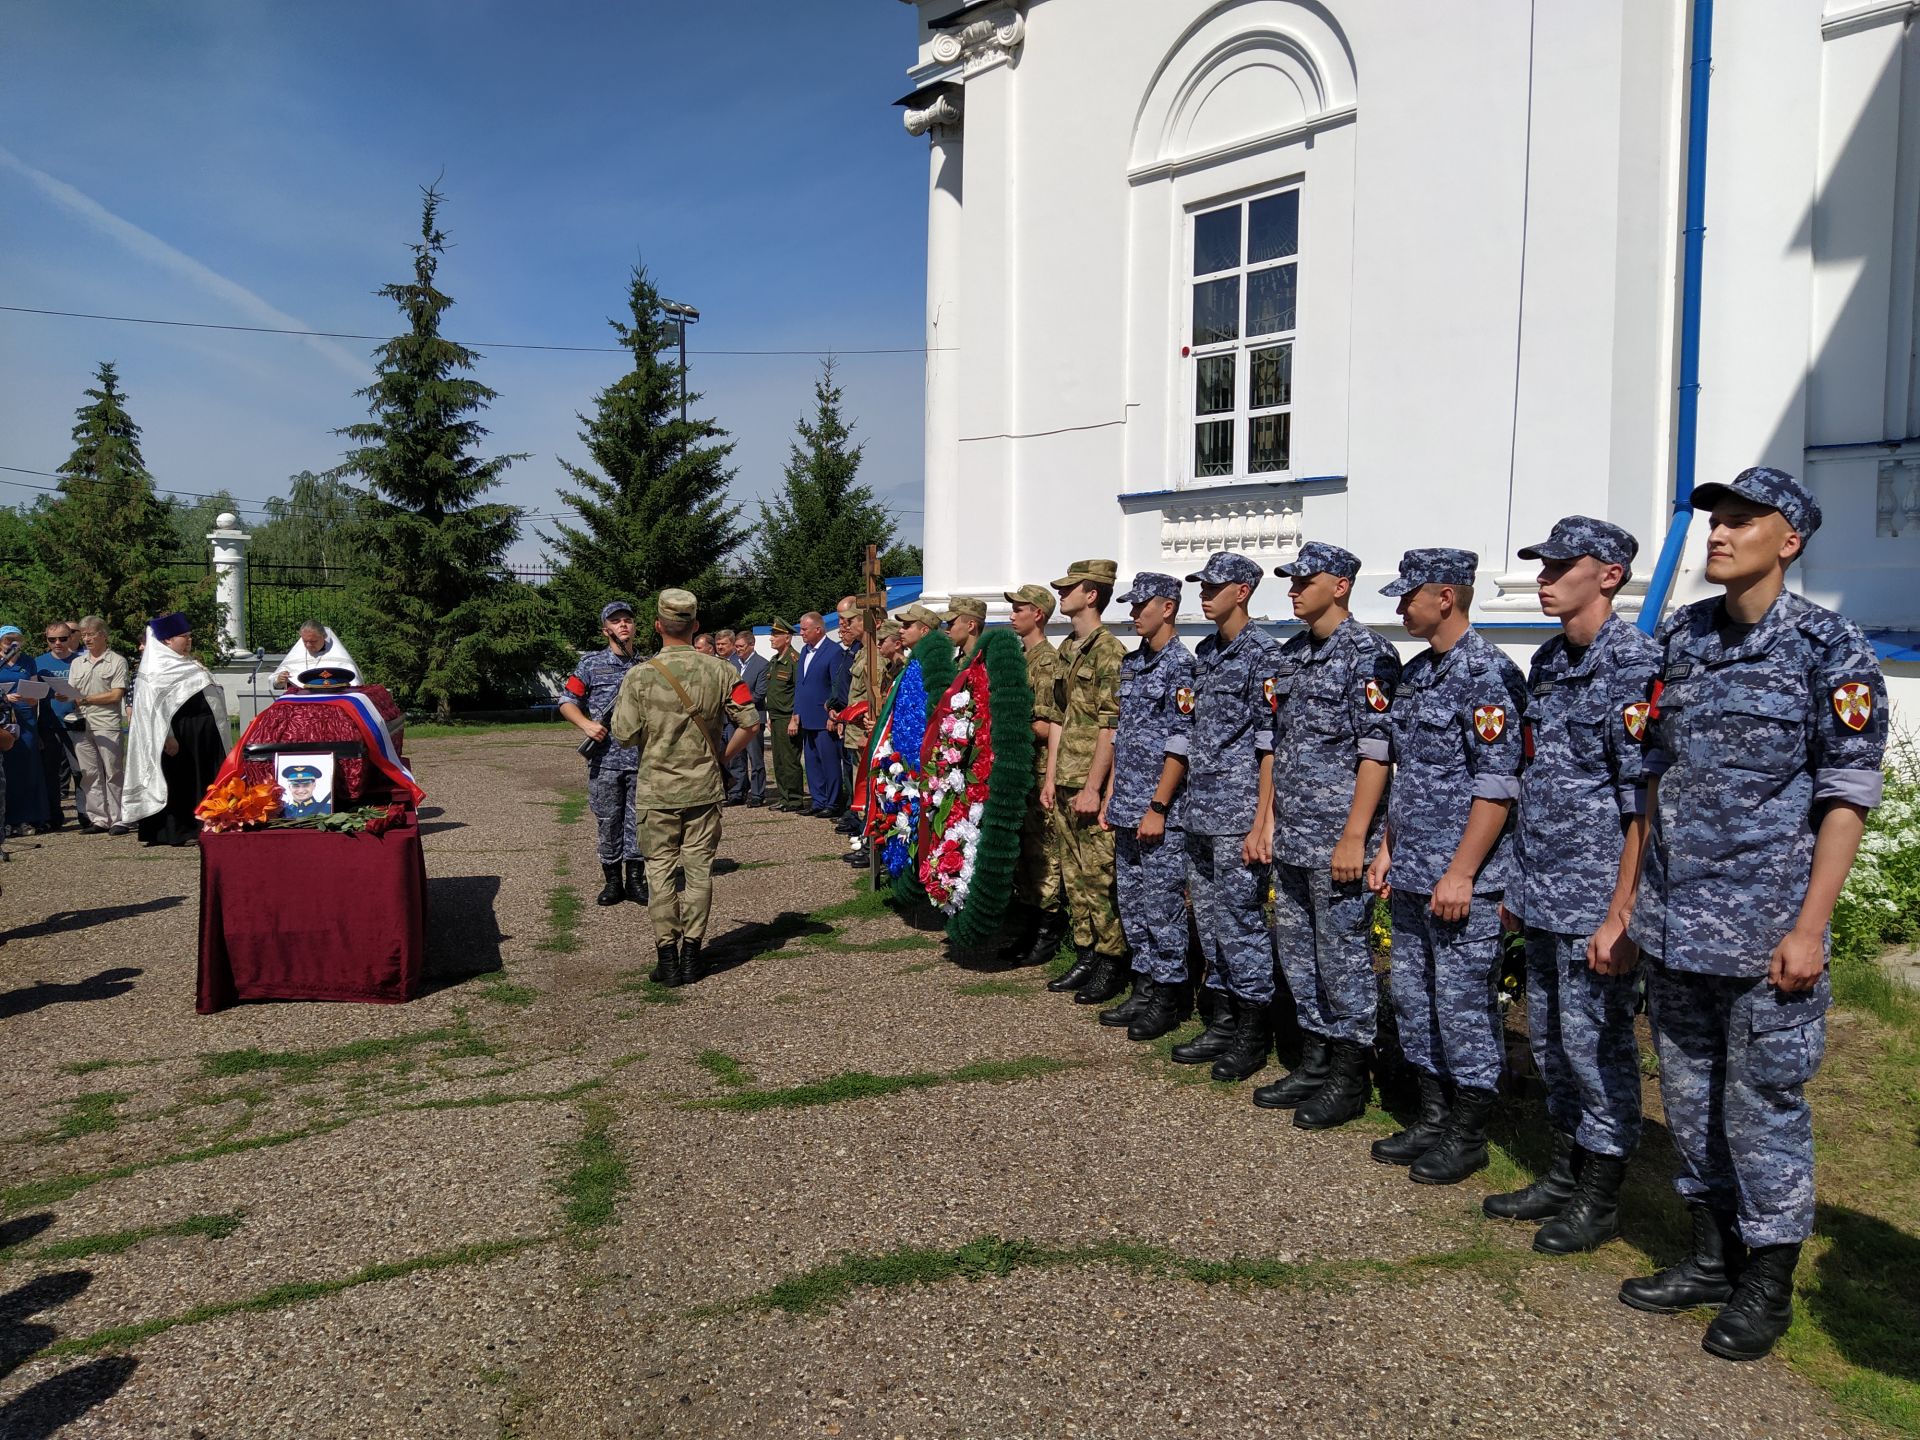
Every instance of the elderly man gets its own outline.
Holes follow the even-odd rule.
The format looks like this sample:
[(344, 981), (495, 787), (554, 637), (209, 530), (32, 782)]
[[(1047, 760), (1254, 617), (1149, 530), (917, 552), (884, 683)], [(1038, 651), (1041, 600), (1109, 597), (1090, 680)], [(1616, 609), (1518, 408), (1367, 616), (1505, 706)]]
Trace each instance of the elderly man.
[(121, 817), (125, 730), (124, 706), (130, 671), (127, 660), (110, 649), (107, 625), (99, 615), (87, 615), (79, 623), (77, 632), (84, 648), (69, 664), (68, 683), (77, 693), (76, 711), (81, 718), (81, 728), (75, 736), (76, 762), (75, 806), (82, 831), (105, 830), (117, 835), (128, 830)]
[(774, 653), (764, 674), (764, 706), (772, 741), (774, 773), (779, 799), (774, 809), (791, 813), (802, 813), (809, 807), (801, 755), (798, 722), (795, 712), (797, 677), (799, 656), (792, 647), (793, 626), (778, 616), (770, 624), (770, 643)]
[(276, 689), (297, 685), (300, 674), (309, 669), (325, 666), (349, 669), (357, 676), (359, 667), (331, 629), (314, 618), (301, 623), (296, 641), (275, 671), (271, 683)]
[(837, 818), (844, 805), (840, 782), (839, 746), (829, 727), (828, 705), (834, 689), (835, 669), (842, 652), (828, 637), (821, 613), (811, 610), (800, 618), (802, 644), (795, 691), (795, 716), (811, 803), (808, 815)]

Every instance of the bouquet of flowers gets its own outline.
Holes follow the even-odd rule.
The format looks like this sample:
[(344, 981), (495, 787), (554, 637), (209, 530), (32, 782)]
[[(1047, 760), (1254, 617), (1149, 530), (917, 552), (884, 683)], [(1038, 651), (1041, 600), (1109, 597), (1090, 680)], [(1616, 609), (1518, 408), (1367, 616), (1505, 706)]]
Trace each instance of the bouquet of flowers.
[(988, 788), (986, 778), (994, 764), (991, 699), (985, 669), (978, 665), (968, 665), (936, 707), (923, 750), (927, 839), (920, 858), (921, 883), (931, 901), (951, 916), (964, 906), (973, 884)]
[(869, 800), (867, 830), (869, 841), (879, 847), (881, 859), (890, 877), (897, 877), (909, 867), (921, 817), (923, 775), (919, 765), (926, 718), (926, 688), (922, 666), (917, 658), (910, 661), (893, 688), (874, 733), (869, 762)]
[(277, 787), (271, 782), (248, 785), (236, 774), (231, 778), (213, 784), (194, 811), (206, 830), (216, 833), (263, 826), (280, 815), (281, 802)]

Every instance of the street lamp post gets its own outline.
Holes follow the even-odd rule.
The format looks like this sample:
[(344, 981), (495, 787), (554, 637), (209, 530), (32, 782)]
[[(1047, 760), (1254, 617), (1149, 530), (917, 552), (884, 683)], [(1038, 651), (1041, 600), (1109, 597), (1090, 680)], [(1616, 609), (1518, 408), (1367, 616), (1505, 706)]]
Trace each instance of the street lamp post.
[(680, 302), (662, 299), (661, 303), (662, 313), (677, 320), (680, 374), (680, 417), (684, 428), (687, 421), (687, 373), (686, 328), (689, 323), (698, 323), (701, 315), (697, 308)]

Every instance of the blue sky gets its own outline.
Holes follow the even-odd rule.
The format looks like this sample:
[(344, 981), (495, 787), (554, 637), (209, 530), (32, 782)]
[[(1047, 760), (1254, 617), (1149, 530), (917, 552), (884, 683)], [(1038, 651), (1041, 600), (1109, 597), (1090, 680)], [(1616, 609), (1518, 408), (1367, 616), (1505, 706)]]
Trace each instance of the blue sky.
[[(233, 0), (15, 0), (0, 70), (0, 305), (389, 335), (398, 313), (373, 291), (407, 274), (422, 185), (441, 176), (450, 249), (439, 280), (456, 302), (443, 328), (457, 339), (607, 345), (632, 263), (643, 260), (664, 294), (698, 305), (704, 318), (689, 334), (694, 389), (737, 441), (735, 497), (748, 503), (777, 486), (794, 422), (811, 404), (814, 358), (699, 355), (698, 350), (914, 347), (923, 343), (926, 142), (907, 137), (890, 102), (905, 91), (916, 31), (911, 7), (872, 0), (703, 0), (688, 6), (633, 0), (542, 6), (486, 0), (394, 0), (297, 6)], [(163, 328), (0, 313), (0, 465), (52, 471), (68, 454), (73, 413), (99, 360), (116, 361), (160, 487), (261, 499), (282, 492), (287, 475), (336, 464), (343, 446), (332, 429), (362, 419), (372, 344)], [(560, 458), (583, 461), (575, 417), (620, 370), (620, 356), (484, 350), (477, 376), (496, 389), (488, 451), (526, 451), (498, 498), (551, 513)], [(919, 540), (923, 359), (913, 354), (843, 358), (846, 407), (867, 447), (864, 476), (896, 511), (905, 539)], [(34, 498), (17, 483), (0, 485), (0, 504)], [(528, 532), (514, 558), (537, 560), (540, 542)], [(3, 470), (0, 482), (53, 483)]]

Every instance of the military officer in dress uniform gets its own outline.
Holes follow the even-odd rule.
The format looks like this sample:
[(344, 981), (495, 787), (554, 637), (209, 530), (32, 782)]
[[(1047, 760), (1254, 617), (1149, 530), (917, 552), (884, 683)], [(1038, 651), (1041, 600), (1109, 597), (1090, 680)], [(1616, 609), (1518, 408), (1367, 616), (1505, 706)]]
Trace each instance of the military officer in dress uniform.
[(773, 808), (787, 812), (804, 812), (809, 805), (794, 715), (798, 657), (792, 646), (793, 626), (777, 616), (770, 623), (770, 643), (774, 653), (768, 662), (765, 677), (766, 718), (770, 731), (778, 802)]
[(1512, 808), (1519, 792), (1526, 691), (1519, 669), (1469, 625), (1477, 556), (1466, 549), (1428, 548), (1406, 551), (1396, 579), (1381, 590), (1396, 597), (1407, 632), (1429, 646), (1406, 665), (1393, 709), (1393, 774), (1386, 836), (1368, 871), (1369, 889), (1390, 897), (1393, 934), (1390, 991), (1404, 1056), (1419, 1073), (1420, 1109), (1416, 1124), (1371, 1146), (1376, 1161), (1410, 1166), (1414, 1181), (1454, 1184), (1487, 1165), (1486, 1132), (1502, 1072), (1504, 1049), (1497, 1002), (1501, 896), (1511, 879)]
[(1130, 606), (1139, 645), (1122, 659), (1112, 783), (1100, 822), (1114, 832), (1117, 897), (1122, 925), (1132, 959), (1132, 993), (1126, 1001), (1101, 1013), (1100, 1024), (1125, 1027), (1129, 1040), (1146, 1041), (1167, 1033), (1183, 1022), (1192, 1009), (1187, 964), (1188, 930), (1185, 895), (1185, 784), (1188, 736), (1182, 719), (1194, 708), (1194, 660), (1175, 630), (1182, 583), (1171, 575), (1140, 571), (1119, 601)]
[(1271, 1005), (1275, 994), (1273, 947), (1262, 908), (1272, 859), (1273, 709), (1280, 646), (1250, 621), (1249, 602), (1265, 571), (1250, 558), (1228, 552), (1214, 552), (1202, 570), (1185, 578), (1199, 582), (1203, 612), (1217, 629), (1196, 647), (1192, 713), (1181, 716), (1188, 733), (1188, 797), (1185, 846), (1188, 890), (1209, 971), (1206, 983), (1218, 996), (1206, 1031), (1170, 1053), (1177, 1063), (1211, 1063), (1214, 1079), (1245, 1080), (1265, 1065), (1272, 1043)]
[(1867, 812), (1879, 803), (1888, 720), (1884, 680), (1870, 644), (1848, 619), (1785, 591), (1787, 573), (1821, 523), (1820, 507), (1793, 476), (1764, 466), (1694, 490), (1693, 506), (1711, 511), (1705, 576), (1726, 594), (1681, 608), (1664, 620), (1655, 638), (1662, 656), (1646, 751), (1648, 844), (1627, 942), (1610, 929), (1595, 938), (1596, 958), (1624, 962), (1635, 944), (1648, 961), (1647, 988), (1665, 1113), (1681, 1163), (1675, 1187), (1693, 1211), (1693, 1251), (1674, 1267), (1622, 1284), (1623, 1302), (1662, 1313), (1722, 1303), (1703, 1345), (1724, 1359), (1751, 1360), (1766, 1354), (1790, 1324), (1792, 1275), (1814, 1219), (1813, 1134), (1803, 1089), (1823, 1060), (1828, 1004), (1827, 931), (1832, 909), (1859, 847)]
[(1351, 617), (1349, 601), (1360, 558), (1340, 547), (1314, 540), (1274, 573), (1289, 579), (1292, 609), (1305, 628), (1281, 645), (1275, 709), (1274, 940), (1277, 962), (1289, 985), (1302, 1034), (1302, 1062), (1289, 1076), (1252, 1092), (1255, 1104), (1270, 1108), (1295, 1107), (1294, 1124), (1309, 1130), (1334, 1128), (1363, 1114), (1369, 1094), (1365, 1058), (1375, 1039), (1378, 987), (1372, 964), (1365, 868), (1381, 832), (1391, 750), (1390, 709), (1402, 667), (1393, 646)]
[(1076, 953), (1075, 965), (1047, 987), (1056, 992), (1074, 991), (1076, 1003), (1097, 1004), (1112, 999), (1126, 983), (1124, 940), (1114, 896), (1113, 835), (1099, 824), (1099, 813), (1112, 763), (1114, 731), (1118, 722), (1120, 663), (1125, 650), (1100, 620), (1117, 578), (1117, 562), (1096, 558), (1072, 562), (1065, 576), (1052, 582), (1061, 613), (1069, 619), (1073, 632), (1061, 642), (1052, 714), (1059, 717), (1051, 731), (1041, 804), (1052, 814)]
[(1014, 903), (1018, 910), (1015, 928), (1000, 956), (1004, 962), (1019, 965), (1041, 964), (1051, 959), (1068, 931), (1058, 846), (1050, 811), (1039, 803), (1045, 780), (1051, 727), (1059, 720), (1053, 709), (1055, 683), (1058, 673), (1058, 653), (1044, 631), (1056, 608), (1053, 592), (1038, 584), (1029, 584), (1003, 594), (1011, 607), (1011, 628), (1023, 644), (1028, 682), (1033, 698), (1034, 778), (1021, 831), (1021, 848), (1014, 879)]
[(597, 850), (605, 883), (595, 902), (606, 907), (626, 900), (647, 904), (646, 862), (638, 840), (635, 788), (638, 758), (628, 747), (610, 741), (608, 723), (624, 678), (637, 661), (634, 647), (636, 624), (633, 603), (619, 598), (603, 606), (601, 625), (608, 647), (584, 655), (565, 684), (557, 711), (589, 738), (580, 748), (587, 757), (589, 808), (597, 823)]
[[(758, 740), (759, 720), (751, 690), (729, 664), (692, 648), (698, 614), (697, 597), (683, 589), (666, 589), (658, 597), (655, 626), (663, 647), (658, 654), (631, 668), (620, 686), (610, 725), (614, 740), (636, 753), (639, 827), (650, 870), (650, 915), (656, 934), (658, 963), (650, 977), (662, 985), (677, 986), (700, 978), (700, 952), (710, 913), (713, 863), (720, 838), (726, 764)], [(718, 739), (724, 720), (736, 727), (724, 751)], [(676, 869), (684, 881), (676, 894)]]
[(1515, 832), (1515, 873), (1504, 900), (1507, 927), (1525, 929), (1529, 1041), (1556, 1137), (1551, 1167), (1529, 1186), (1482, 1201), (1488, 1216), (1545, 1221), (1533, 1244), (1540, 1253), (1564, 1254), (1594, 1249), (1618, 1233), (1617, 1200), (1627, 1161), (1640, 1134), (1642, 1080), (1633, 1025), (1635, 980), (1627, 971), (1590, 965), (1589, 942), (1612, 915), (1617, 936), (1640, 864), (1644, 827), (1631, 823), (1644, 809), (1643, 751), (1649, 688), (1658, 666), (1652, 639), (1611, 612), (1638, 548), (1634, 536), (1604, 520), (1572, 515), (1555, 524), (1548, 540), (1518, 550), (1518, 558), (1538, 560), (1540, 606), (1563, 630), (1534, 653), (1528, 675), (1529, 706), (1523, 732), (1524, 760)]
[(282, 773), (286, 786), (286, 796), (281, 812), (284, 817), (294, 819), (307, 818), (331, 813), (330, 802), (315, 797), (315, 787), (321, 776), (320, 768), (310, 764), (296, 764), (287, 767)]

